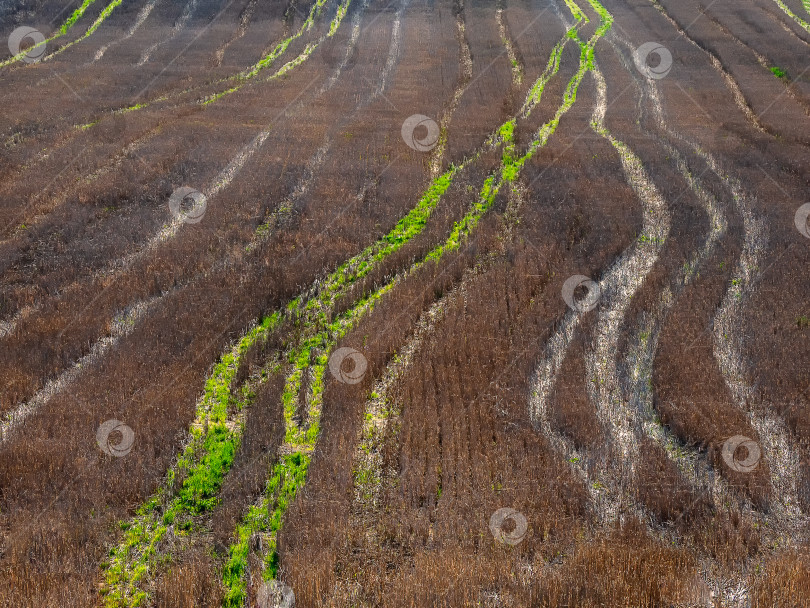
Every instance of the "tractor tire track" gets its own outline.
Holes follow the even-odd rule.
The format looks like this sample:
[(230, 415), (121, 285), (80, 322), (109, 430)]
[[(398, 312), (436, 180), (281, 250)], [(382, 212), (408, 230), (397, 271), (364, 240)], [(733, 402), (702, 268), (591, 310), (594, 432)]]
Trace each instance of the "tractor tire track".
[[(726, 173), (727, 182), (743, 221), (744, 235), (743, 249), (731, 282), (714, 319), (714, 355), (727, 386), (739, 408), (746, 413), (752, 426), (756, 430), (769, 463), (775, 504), (771, 506), (773, 514), (767, 517), (777, 523), (780, 531), (790, 537), (799, 524), (806, 520), (799, 507), (796, 473), (800, 458), (783, 417), (770, 410), (747, 379), (751, 375), (742, 352), (744, 347), (739, 328), (744, 326), (743, 305), (754, 290), (762, 268), (763, 252), (767, 249), (768, 233), (765, 221), (754, 214), (754, 201), (737, 179)], [(710, 156), (708, 161), (714, 172), (721, 173), (724, 169)]]
[[(533, 396), (532, 415), (544, 432), (549, 434), (553, 443), (570, 460), (578, 462), (580, 458), (571, 441), (551, 429), (547, 411), (546, 400), (578, 322), (579, 316), (569, 313), (549, 343), (545, 363), (539, 367)], [(621, 395), (616, 395), (616, 374), (610, 372), (611, 368), (599, 370), (599, 360), (615, 360), (615, 346), (607, 337), (612, 333), (616, 333), (622, 310), (621, 304), (611, 307), (599, 317), (602, 329), (599, 333), (603, 338), (591, 355), (589, 368), (599, 379), (599, 387), (591, 390), (592, 398), (615, 408), (615, 416), (602, 414), (599, 419), (606, 428), (612, 428), (611, 418), (625, 420), (634, 413), (623, 405)], [(752, 253), (762, 248), (759, 238), (760, 231), (748, 205), (742, 212), (748, 219), (746, 225), (746, 251), (750, 253), (740, 262), (740, 268), (732, 284), (736, 286), (748, 284), (750, 269), (754, 264)], [(733, 384), (733, 378), (740, 378), (740, 359), (730, 341), (717, 339), (719, 353), (716, 358), (725, 362), (724, 377)], [(723, 172), (714, 160), (690, 142), (684, 142), (689, 144), (715, 174), (729, 184), (737, 204), (748, 200), (738, 182)], [(611, 434), (620, 445), (619, 449), (626, 461), (631, 459), (635, 451), (632, 444), (633, 432), (626, 424), (613, 429)], [(730, 330), (732, 324), (723, 320), (735, 318), (734, 307), (739, 300), (739, 292), (731, 290), (725, 299), (717, 325)], [(784, 447), (789, 445), (783, 434), (774, 433), (772, 419), (756, 421), (752, 418), (752, 424), (767, 437), (770, 432), (772, 438), (765, 443)], [(719, 237), (722, 227), (715, 228), (694, 262), (704, 259)], [(607, 502), (608, 512), (617, 513), (622, 509), (620, 496), (615, 496)], [(659, 437), (659, 444), (671, 441), (671, 437), (661, 436), (660, 429), (654, 429), (647, 424), (647, 433)], [(717, 203), (704, 199), (704, 204), (708, 204), (711, 215), (717, 215)], [(793, 454), (780, 469), (785, 470), (797, 460)], [(737, 386), (738, 401), (745, 400), (744, 388)], [(643, 376), (645, 371), (643, 362), (636, 369), (636, 376)], [(671, 306), (671, 298), (662, 298), (663, 310)], [(577, 469), (584, 479), (590, 477), (583, 467), (578, 465)], [(601, 112), (595, 111), (595, 123), (598, 130)], [(654, 347), (642, 358), (648, 362), (654, 352)], [(621, 474), (632, 474), (633, 468), (631, 463)], [(786, 487), (784, 481), (774, 483), (781, 488)], [(797, 503), (790, 499), (786, 503), (795, 507)], [(600, 80), (598, 71), (594, 70), (598, 85)], [(655, 105), (660, 110), (660, 102), (655, 98)], [(643, 405), (643, 400), (636, 399), (634, 403)], [(691, 276), (684, 276), (685, 281), (691, 280)], [(646, 418), (654, 416), (649, 410)], [(602, 79), (599, 89), (603, 89), (604, 83)], [(610, 293), (610, 289), (603, 289), (603, 293)], [(734, 332), (720, 332), (720, 336)], [(636, 344), (637, 354), (640, 347)], [(666, 129), (661, 121), (660, 126)]]
[[(272, 124), (268, 126), (246, 145), (220, 174), (214, 183), (203, 193), (209, 198), (213, 197), (228, 185), (247, 161), (262, 145), (269, 135)], [(128, 145), (106, 165), (79, 182), (91, 182), (121, 165), (124, 160), (129, 157), (161, 130), (163, 126), (158, 126)], [(145, 245), (144, 250), (151, 250), (156, 245), (175, 235), (183, 221), (176, 218), (172, 223), (165, 227)], [(70, 192), (65, 190), (61, 196), (51, 200), (48, 209), (25, 222), (26, 226), (34, 226), (68, 199)], [(299, 65), (306, 59), (322, 40), (293, 60), (289, 62), (268, 78), (270, 80), (280, 77)], [(333, 35), (340, 23), (350, 0), (344, 0), (343, 10), (336, 19), (328, 36)], [(118, 266), (127, 265), (129, 257), (142, 255), (142, 252), (137, 252), (126, 258), (113, 262), (110, 266)], [(45, 192), (40, 192), (32, 204), (44, 196)], [(7, 229), (16, 224), (19, 217), (5, 227)], [(0, 246), (9, 242), (0, 242)]]
[[(737, 36), (706, 10), (702, 10), (702, 14), (724, 34), (734, 41), (737, 45), (751, 52), (756, 58), (761, 67), (771, 73), (774, 66), (767, 58)], [(793, 89), (792, 84), (787, 77), (782, 77), (778, 79), (783, 85), (788, 96), (801, 106), (806, 115), (810, 117), (810, 104)]]
[[(810, 23), (809, 23), (797, 15), (781, 0), (773, 0), (782, 10), (786, 15), (801, 27), (809, 33), (810, 33)], [(806, 10), (807, 8), (807, 4), (804, 4)]]
[[(663, 121), (661, 105), (656, 84), (648, 81), (646, 87), (659, 119), (659, 128), (670, 136), (689, 145), (730, 192), (738, 212), (743, 218), (744, 244), (738, 265), (722, 303), (714, 319), (714, 353), (724, 379), (738, 407), (748, 414), (749, 421), (760, 437), (771, 464), (772, 482), (778, 502), (773, 514), (763, 518), (771, 523), (765, 528), (771, 538), (790, 537), (789, 531), (807, 520), (800, 511), (795, 477), (791, 472), (797, 470), (799, 458), (795, 450), (783, 419), (770, 412), (748, 406), (755, 397), (754, 390), (744, 381), (747, 375), (741, 352), (738, 327), (742, 325), (741, 312), (743, 297), (750, 292), (756, 279), (755, 270), (761, 267), (761, 253), (766, 249), (767, 233), (764, 223), (753, 215), (753, 202), (738, 180), (725, 171), (715, 159), (694, 143), (668, 129)], [(711, 470), (710, 464), (694, 450), (685, 451), (676, 438), (659, 425), (651, 425), (647, 422), (647, 434), (663, 446), (696, 488), (708, 486), (715, 505), (726, 504), (733, 500), (733, 493), (723, 479)], [(684, 285), (693, 279), (699, 263), (707, 258), (717, 241), (725, 233), (726, 221), (718, 217), (720, 210), (712, 196), (705, 193), (701, 197), (715, 218), (711, 223), (716, 227), (683, 278)], [(638, 358), (637, 376), (650, 379), (658, 334), (672, 302), (671, 297), (659, 312), (660, 320), (648, 319), (646, 331), (649, 336), (646, 355)], [(647, 413), (648, 422), (653, 415), (651, 397), (636, 390), (636, 400)], [(740, 577), (736, 581), (736, 595), (747, 597), (746, 583)], [(632, 67), (616, 49), (627, 70), (632, 74)], [(713, 591), (719, 592), (717, 581), (707, 581)], [(616, 36), (631, 53), (633, 49), (629, 42)], [(700, 184), (694, 184), (693, 189), (700, 193)], [(642, 346), (637, 339), (636, 353)]]
[(185, 27), (196, 9), (199, 0), (190, 0), (183, 9), (182, 13), (175, 22), (169, 35), (162, 40), (150, 46), (143, 52), (136, 65), (141, 66), (148, 62), (153, 54), (162, 46), (175, 38)]
[(791, 530), (806, 520), (799, 507), (797, 483), (794, 472), (798, 469), (799, 457), (784, 418), (767, 409), (757, 391), (746, 379), (749, 375), (742, 351), (743, 346), (739, 328), (743, 326), (742, 309), (744, 302), (754, 290), (762, 268), (763, 254), (767, 250), (768, 232), (765, 221), (754, 213), (755, 200), (746, 190), (740, 181), (729, 172), (711, 155), (695, 143), (679, 136), (680, 140), (691, 148), (723, 182), (731, 194), (737, 212), (743, 220), (743, 249), (725, 295), (713, 321), (714, 355), (729, 391), (737, 405), (747, 416), (751, 425), (758, 434), (771, 468), (771, 481), (776, 504), (771, 506), (773, 514), (764, 516), (766, 520), (771, 521), (782, 534), (791, 537)]
[(523, 80), (524, 66), (522, 59), (518, 55), (517, 48), (513, 40), (508, 26), (504, 20), (504, 16), (506, 0), (498, 0), (496, 7), (496, 20), (501, 40), (506, 50), (508, 58), (510, 62), (512, 74), (512, 86), (515, 91), (519, 90)]
[[(31, 169), (39, 162), (44, 161), (55, 151), (71, 142), (78, 134), (94, 128), (107, 119), (112, 119), (158, 105), (170, 100), (199, 91), (207, 87), (236, 82), (237, 84), (224, 91), (199, 98), (187, 103), (183, 102), (168, 107), (165, 109), (175, 109), (183, 107), (189, 103), (205, 106), (215, 102), (227, 95), (235, 92), (271, 65), (285, 53), (290, 44), (311, 29), (315, 19), (329, 0), (316, 0), (307, 18), (296, 32), (288, 36), (273, 46), (272, 50), (265, 54), (254, 65), (235, 74), (207, 84), (193, 86), (178, 92), (168, 93), (151, 100), (105, 111), (86, 124), (76, 125), (75, 129), (60, 141), (57, 147), (40, 153), (33, 163), (27, 165), (22, 169)], [(304, 61), (315, 48), (310, 44), (305, 51), (293, 61), (285, 65), (286, 70), (276, 72), (270, 79), (280, 76)], [(335, 24), (342, 20), (341, 11), (345, 12), (348, 0), (344, 0), (344, 4), (338, 10), (338, 16), (333, 20), (328, 37), (334, 34)], [(16, 141), (16, 136), (12, 135), (8, 141)]]
[[(578, 463), (583, 459), (571, 440), (551, 427), (548, 409), (548, 397), (553, 387), (582, 316), (579, 312), (569, 310), (547, 344), (543, 362), (537, 367), (530, 400), (530, 417), (557, 450), (570, 462)], [(668, 232), (668, 218), (665, 211), (665, 206), (654, 186), (649, 187), (650, 182), (634, 155), (626, 155), (620, 151), (620, 156), (627, 181), (640, 198), (644, 207), (642, 235), (653, 235)], [(650, 244), (637, 241), (627, 248), (599, 282), (600, 289), (604, 290), (611, 284), (613, 293), (618, 290), (620, 278), (628, 275), (627, 269), (640, 266), (643, 255), (639, 250)], [(604, 130), (603, 124), (606, 102), (604, 82), (595, 76), (599, 97), (592, 113), (591, 124), (595, 131)], [(571, 31), (570, 25), (558, 9), (554, 12), (567, 29)], [(584, 480), (589, 476), (581, 464), (574, 467)], [(588, 483), (588, 489), (594, 502), (599, 498), (594, 490), (593, 484)], [(662, 215), (667, 219), (662, 222)], [(651, 252), (657, 255), (657, 250)]]
[(387, 436), (395, 437), (399, 435), (402, 411), (392, 392), (399, 379), (406, 373), (424, 345), (431, 337), (437, 326), (443, 319), (446, 309), (460, 298), (464, 298), (469, 285), (473, 279), (485, 272), (485, 267), (477, 266), (467, 270), (459, 283), (445, 293), (426, 310), (422, 312), (416, 321), (412, 333), (387, 366), (384, 372), (374, 385), (370, 398), (366, 401), (363, 417), (363, 424), (356, 442), (357, 447), (353, 461), (354, 493), (352, 512), (355, 528), (368, 530), (368, 534), (373, 535), (373, 522), (379, 513), (381, 492), (388, 483), (397, 477), (397, 471), (383, 469), (382, 449)]
[[(101, 594), (106, 608), (138, 606), (150, 598), (149, 588), (159, 556), (176, 554), (181, 546), (188, 546), (199, 534), (198, 525), (194, 523), (194, 516), (213, 507), (209, 495), (218, 493), (227, 469), (215, 470), (214, 462), (220, 464), (230, 459), (238, 446), (247, 410), (258, 382), (249, 378), (239, 389), (230, 390), (242, 357), (250, 347), (263, 339), (277, 327), (279, 319), (277, 315), (269, 317), (261, 324), (251, 328), (224, 353), (208, 379), (197, 407), (195, 419), (190, 426), (189, 436), (178, 457), (155, 494), (140, 508), (127, 527), (121, 544), (110, 551), (110, 558), (104, 567)], [(181, 525), (188, 530), (178, 535)], [(265, 367), (272, 368), (276, 363), (271, 361)], [(178, 479), (183, 480), (178, 489)]]
[[(273, 46), (271, 51), (265, 54), (252, 66), (233, 75), (219, 79), (212, 83), (193, 86), (178, 92), (166, 94), (151, 100), (109, 110), (97, 116), (89, 123), (77, 125), (70, 134), (62, 138), (57, 146), (39, 154), (36, 160), (19, 170), (30, 169), (47, 158), (61, 147), (68, 144), (80, 133), (93, 129), (108, 118), (112, 119), (158, 105), (165, 102), (203, 89), (207, 87), (237, 81), (237, 85), (223, 92), (203, 97), (190, 102), (195, 105), (207, 105), (215, 102), (226, 95), (235, 92), (265, 69), (274, 64), (276, 60), (284, 54), (291, 43), (309, 30), (323, 7), (330, 0), (316, 0), (312, 7), (308, 16), (297, 32), (288, 36)], [(302, 62), (313, 49), (308, 47), (309, 50), (302, 53), (292, 65), (288, 63), (283, 73), (276, 72), (270, 79), (276, 78)], [(188, 105), (184, 102), (165, 108), (175, 109)], [(8, 141), (17, 141), (17, 137), (13, 134)], [(331, 26), (334, 27), (337, 17)], [(335, 33), (330, 30), (329, 36)]]
[(122, 43), (126, 41), (132, 37), (146, 20), (149, 16), (159, 0), (150, 0), (139, 12), (133, 24), (124, 36), (99, 48), (94, 57), (87, 65), (91, 65), (102, 59), (107, 50), (112, 47)]
[[(144, 586), (148, 586), (151, 580), (151, 564), (157, 559), (155, 551), (150, 551), (146, 557), (141, 547), (154, 545), (156, 540), (173, 547), (171, 555), (175, 557), (194, 542), (186, 536), (178, 547), (170, 540), (175, 538), (174, 529), (163, 529), (154, 518), (157, 514), (152, 513), (146, 520), (138, 523), (137, 528), (146, 530), (146, 534), (129, 538), (115, 550), (115, 562), (107, 569), (105, 595), (110, 598), (125, 597), (134, 602), (143, 592), (138, 590)], [(228, 166), (207, 192), (208, 196), (212, 197), (229, 183), (249, 158), (270, 134), (269, 127), (257, 136)], [(354, 18), (353, 35), (344, 61), (338, 67), (332, 78), (322, 87), (317, 96), (326, 93), (337, 81), (359, 35), (359, 23), (368, 3), (364, 2)], [(243, 426), (240, 420), (228, 418), (222, 422), (226, 430), (222, 440), (226, 445), (239, 445)], [(240, 342), (239, 353), (243, 352), (278, 324), (281, 315), (277, 315), (269, 324), (265, 323), (260, 333), (251, 332)], [(209, 464), (205, 461), (206, 452), (198, 448), (186, 452), (188, 462), (195, 463), (198, 471), (204, 471)], [(177, 517), (185, 516), (188, 508), (181, 504), (172, 503)], [(299, 196), (304, 196), (310, 182), (305, 180), (294, 192)], [(258, 229), (252, 243), (253, 247), (266, 238), (266, 234)], [(314, 157), (318, 166), (323, 162), (327, 151), (320, 149)], [(309, 171), (310, 181), (314, 178), (317, 167), (313, 166), (311, 160)], [(171, 499), (172, 492), (164, 489), (164, 502)], [(234, 352), (235, 359), (228, 364), (233, 368), (238, 367), (238, 358)], [(200, 539), (201, 533), (196, 531), (191, 533), (191, 538)], [(168, 238), (171, 227), (164, 230), (164, 238)], [(199, 423), (202, 412), (192, 427), (192, 431)], [(230, 264), (233, 260), (222, 261), (222, 266)], [(223, 476), (227, 474), (225, 470), (217, 472)], [(170, 470), (169, 478), (177, 474)], [(239, 416), (243, 415), (244, 408), (240, 408)], [(147, 571), (139, 573), (144, 565)], [(369, 99), (376, 97), (376, 91)], [(168, 549), (159, 552), (164, 555)]]
[(245, 35), (259, 0), (249, 0), (248, 4), (244, 8), (240, 15), (239, 25), (234, 35), (215, 51), (213, 63), (214, 67), (220, 67), (222, 63), (225, 53), (230, 46), (232, 44), (240, 39)]
[[(618, 340), (630, 302), (655, 264), (669, 234), (671, 218), (668, 206), (640, 160), (627, 145), (617, 139), (609, 132), (604, 123), (607, 104), (607, 87), (601, 72), (595, 64), (592, 73), (596, 82), (598, 99), (592, 118), (592, 128), (608, 140), (619, 153), (626, 180), (644, 206), (644, 224), (642, 240), (633, 245), (624, 257), (600, 283), (602, 293), (593, 344), (586, 356), (587, 377), (594, 379), (587, 384), (590, 400), (595, 405), (597, 417), (612, 439), (611, 451), (618, 457), (620, 470), (614, 474), (626, 488), (632, 487), (638, 455), (634, 413), (622, 397), (618, 373)], [(619, 496), (610, 496), (604, 504), (605, 511), (599, 511), (608, 522), (619, 517), (624, 499), (622, 490)], [(596, 466), (600, 473), (609, 474), (609, 469)]]
[(439, 137), (437, 144), (432, 153), (430, 164), (431, 170), (431, 178), (435, 180), (440, 175), (447, 144), (447, 134), (450, 122), (457, 109), (462, 97), (465, 93), (472, 78), (473, 65), (470, 48), (466, 32), (464, 0), (457, 0), (456, 19), (457, 35), (456, 35), (459, 46), (460, 60), (459, 58), (460, 72), (454, 94), (450, 102), (446, 107), (439, 121)]
[(13, 436), (14, 431), (24, 422), (26, 418), (44, 407), (55, 394), (66, 389), (79, 378), (83, 369), (96, 364), (103, 359), (106, 353), (116, 346), (120, 339), (130, 334), (135, 326), (148, 312), (158, 298), (154, 298), (146, 301), (139, 302), (125, 311), (117, 315), (112, 321), (109, 335), (101, 338), (93, 345), (88, 354), (77, 361), (72, 368), (65, 370), (61, 375), (47, 383), (44, 388), (28, 401), (5, 415), (0, 422), (0, 447)]
[[(162, 126), (157, 126), (149, 130), (128, 144), (104, 164), (85, 177), (73, 180), (73, 186), (91, 183), (122, 165), (125, 160), (130, 159), (145, 145), (162, 131)], [(44, 207), (37, 209), (37, 214), (24, 221), (26, 227), (35, 228), (55, 210), (66, 202), (74, 191), (70, 189), (71, 184), (64, 185), (53, 182), (49, 185), (54, 188), (61, 187), (61, 193), (48, 199)], [(13, 231), (18, 229), (19, 224), (22, 214), (18, 214), (12, 221), (7, 223), (1, 231), (7, 238), (0, 242), (0, 247), (10, 246), (14, 238)], [(46, 197), (50, 190), (47, 188), (40, 191), (28, 202), (28, 206), (34, 206)]]
[[(705, 459), (700, 459), (697, 451), (688, 449), (664, 426), (657, 422), (658, 418), (653, 406), (653, 397), (651, 393), (652, 365), (657, 351), (658, 337), (679, 292), (694, 280), (703, 264), (716, 249), (719, 242), (725, 235), (728, 227), (725, 211), (728, 205), (719, 201), (703, 184), (701, 177), (694, 175), (680, 151), (671, 143), (671, 139), (684, 139), (670, 130), (665, 121), (663, 109), (655, 83), (641, 78), (629, 59), (622, 54), (615, 41), (619, 41), (631, 54), (634, 50), (632, 44), (614, 31), (609, 41), (617, 57), (638, 88), (641, 98), (649, 99), (656, 129), (668, 139), (650, 133), (675, 161), (679, 172), (703, 207), (709, 221), (710, 229), (702, 246), (695, 252), (683, 271), (674, 282), (675, 292), (669, 287), (664, 288), (655, 310), (645, 314), (634, 334), (635, 338), (628, 354), (630, 380), (626, 389), (631, 404), (643, 414), (643, 423), (646, 435), (659, 444), (697, 489), (704, 485), (701, 481), (711, 475), (705, 474), (699, 475), (696, 468), (699, 464), (704, 473), (708, 470)], [(713, 495), (716, 504), (722, 504), (716, 487)], [(725, 488), (723, 497), (728, 493)]]
[[(592, 118), (592, 128), (608, 140), (619, 152), (627, 181), (645, 206), (643, 235), (647, 238), (627, 249), (599, 283), (602, 292), (601, 307), (590, 351), (586, 354), (588, 394), (595, 405), (600, 426), (607, 431), (611, 442), (609, 448), (618, 465), (614, 467), (602, 465), (601, 458), (590, 458), (576, 449), (572, 441), (551, 427), (546, 402), (581, 317), (569, 312), (549, 342), (545, 360), (538, 370), (531, 412), (535, 421), (555, 449), (570, 462), (588, 489), (600, 527), (607, 526), (629, 513), (652, 526), (652, 516), (636, 502), (632, 491), (636, 482), (635, 466), (639, 459), (638, 444), (645, 434), (661, 446), (670, 457), (677, 460), (681, 470), (695, 472), (696, 458), (677, 458), (679, 447), (670, 433), (657, 421), (648, 387), (661, 319), (674, 303), (674, 297), (667, 287), (659, 300), (656, 309), (646, 315), (627, 356), (630, 369), (628, 382), (621, 382), (618, 369), (618, 338), (630, 301), (657, 260), (669, 231), (670, 218), (666, 203), (631, 150), (611, 135), (604, 125), (606, 102), (606, 82), (595, 62), (592, 71), (597, 87), (597, 100)], [(692, 279), (700, 263), (709, 256), (726, 227), (716, 201), (710, 197), (691, 174), (682, 157), (674, 147), (656, 137), (675, 158), (680, 172), (703, 203), (713, 226), (702, 247), (693, 257), (681, 282), (685, 284)], [(702, 572), (706, 586), (716, 591), (723, 587), (710, 564)], [(665, 129), (659, 103), (654, 103), (657, 127)]]
[(721, 75), (733, 97), (738, 108), (743, 114), (751, 126), (760, 133), (767, 134), (773, 137), (780, 136), (761, 122), (743, 93), (739, 85), (725, 67), (716, 53), (698, 42), (687, 33), (677, 21), (667, 11), (659, 0), (650, 0), (654, 6), (682, 37), (708, 56), (711, 63), (715, 70)]
[(760, 7), (763, 13), (765, 13), (771, 20), (777, 24), (794, 40), (805, 46), (810, 46), (810, 43), (795, 32), (781, 19), (771, 11), (763, 7)]

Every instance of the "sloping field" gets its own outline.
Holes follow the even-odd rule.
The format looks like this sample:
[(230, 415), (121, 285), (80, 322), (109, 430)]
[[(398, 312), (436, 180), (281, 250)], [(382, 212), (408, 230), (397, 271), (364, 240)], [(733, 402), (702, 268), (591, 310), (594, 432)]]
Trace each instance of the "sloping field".
[(0, 117), (0, 607), (209, 607), (795, 607), (810, 606), (810, 1), (794, 0), (13, 0), (1, 4)]

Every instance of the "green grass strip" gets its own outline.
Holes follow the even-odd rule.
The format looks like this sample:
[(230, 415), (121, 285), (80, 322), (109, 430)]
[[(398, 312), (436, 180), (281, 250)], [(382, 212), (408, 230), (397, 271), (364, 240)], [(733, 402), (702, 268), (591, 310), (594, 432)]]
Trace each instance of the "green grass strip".
[[(336, 33), (348, 11), (351, 0), (345, 0), (338, 8), (336, 15), (330, 23), (330, 27), (326, 34), (320, 38), (317, 42), (307, 44), (304, 50), (297, 57), (283, 65), (280, 69), (266, 79), (268, 81), (273, 80), (282, 76), (308, 59), (311, 54), (315, 51), (322, 42), (331, 37)], [(202, 102), (202, 105), (207, 105), (216, 101), (223, 97), (239, 90), (244, 83), (242, 82), (236, 86), (209, 97)], [(247, 74), (241, 73), (236, 77), (244, 80), (251, 78), (257, 74), (259, 71), (255, 65)], [(280, 44), (268, 57), (272, 56), (283, 44), (283, 48), (276, 57), (285, 51), (291, 41), (298, 36), (294, 36)]]
[(84, 14), (89, 7), (96, 0), (84, 0), (82, 4), (79, 6), (53, 35), (42, 42), (31, 47), (1, 62), (0, 67), (4, 67), (21, 59), (25, 56), (32, 50), (40, 47), (66, 34), (71, 28)]
[(64, 35), (84, 14), (89, 6), (93, 4), (96, 0), (84, 0), (81, 6), (77, 8), (59, 29), (60, 35)]
[(59, 54), (74, 45), (81, 42), (93, 34), (106, 19), (122, 2), (122, 0), (112, 0), (103, 10), (98, 17), (81, 37), (71, 42), (52, 53), (47, 57), (49, 59)]
[[(242, 356), (254, 344), (277, 326), (281, 318), (279, 314), (274, 314), (252, 329), (221, 357), (207, 381), (191, 431), (191, 440), (167, 475), (164, 483), (150, 499), (141, 506), (131, 520), (121, 525), (124, 535), (123, 541), (110, 552), (109, 558), (102, 566), (104, 578), (102, 592), (105, 607), (143, 606), (148, 600), (148, 594), (143, 588), (155, 564), (159, 544), (167, 535), (184, 536), (194, 529), (192, 517), (211, 511), (218, 502), (217, 496), (225, 476), (230, 469), (241, 439), (242, 427), (241, 414), (253, 396), (247, 383), (233, 396), (231, 386)], [(182, 479), (179, 490), (175, 491), (176, 481)]]

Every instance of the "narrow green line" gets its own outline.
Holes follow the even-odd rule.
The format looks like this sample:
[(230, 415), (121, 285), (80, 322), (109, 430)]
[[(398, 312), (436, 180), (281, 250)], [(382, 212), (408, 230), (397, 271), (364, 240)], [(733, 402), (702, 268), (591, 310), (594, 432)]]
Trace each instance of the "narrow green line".
[(44, 45), (66, 34), (71, 28), (84, 14), (89, 7), (96, 0), (84, 0), (83, 2), (51, 37), (23, 51), (12, 57), (0, 62), (0, 67), (4, 67), (21, 59), (31, 51)]
[(71, 42), (52, 53), (47, 57), (49, 59), (59, 54), (72, 46), (81, 42), (93, 34), (106, 19), (122, 2), (122, 0), (112, 0), (103, 10), (98, 17), (81, 37)]
[(74, 11), (73, 13), (65, 22), (61, 27), (59, 32), (63, 35), (82, 17), (89, 6), (95, 2), (95, 0), (84, 0), (81, 6)]

